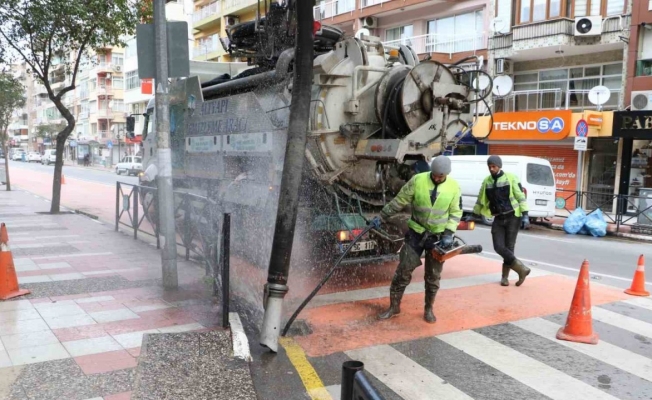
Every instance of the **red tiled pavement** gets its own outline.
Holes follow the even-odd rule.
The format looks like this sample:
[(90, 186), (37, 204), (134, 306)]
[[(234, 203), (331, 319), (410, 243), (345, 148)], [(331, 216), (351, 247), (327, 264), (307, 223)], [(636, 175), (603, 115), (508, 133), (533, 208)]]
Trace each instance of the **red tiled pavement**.
[(76, 357), (74, 359), (86, 375), (101, 373), (128, 368), (134, 368), (137, 364), (136, 358), (124, 350), (110, 352)]

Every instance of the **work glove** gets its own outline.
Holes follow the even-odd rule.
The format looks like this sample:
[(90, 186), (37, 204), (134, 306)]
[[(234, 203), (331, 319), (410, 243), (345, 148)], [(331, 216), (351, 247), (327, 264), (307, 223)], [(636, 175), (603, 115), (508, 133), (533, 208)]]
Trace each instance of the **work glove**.
[(376, 228), (380, 228), (382, 222), (382, 218), (379, 216), (377, 216), (368, 222), (368, 225), (371, 225), (375, 227)]
[(523, 215), (522, 217), (521, 224), (521, 228), (527, 230), (530, 228), (530, 223), (529, 216), (527, 215)]
[(445, 249), (450, 248), (453, 244), (453, 235), (449, 233), (446, 233), (442, 236), (441, 241), (441, 247)]
[(462, 219), (462, 221), (467, 222), (476, 222), (480, 220), (480, 217), (475, 214), (467, 214), (469, 215), (465, 215)]

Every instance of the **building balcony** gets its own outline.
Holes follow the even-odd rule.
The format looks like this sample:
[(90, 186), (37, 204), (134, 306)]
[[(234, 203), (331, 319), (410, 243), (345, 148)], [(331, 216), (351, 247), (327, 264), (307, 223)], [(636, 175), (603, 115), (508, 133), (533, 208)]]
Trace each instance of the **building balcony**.
[(110, 63), (101, 62), (98, 64), (93, 66), (91, 73), (92, 75), (99, 74), (113, 73), (116, 66)]
[(110, 109), (98, 109), (97, 112), (97, 118), (100, 119), (113, 119), (113, 111)]
[(352, 15), (356, 8), (356, 0), (336, 0), (324, 3), (323, 3), (314, 7), (313, 6), (314, 20), (318, 21), (334, 17), (341, 14), (349, 13)]
[(531, 59), (555, 57), (555, 51), (564, 51), (564, 47), (574, 49), (568, 52), (572, 55), (583, 54), (588, 54), (596, 52), (595, 46), (600, 46), (602, 51), (622, 49), (624, 45), (623, 38), (628, 39), (629, 35), (628, 28), (632, 17), (628, 15), (604, 17), (600, 35), (590, 36), (575, 36), (575, 19), (562, 18), (531, 23), (512, 27), (511, 33), (493, 36), (489, 40), (489, 49), (493, 51), (495, 58)]
[(217, 1), (199, 9), (193, 13), (193, 28), (199, 30), (203, 30), (211, 28), (216, 26), (220, 24), (221, 12), (220, 14), (221, 6), (221, 1)]
[(193, 48), (193, 60), (200, 61), (206, 61), (213, 60), (227, 53), (226, 52), (221, 44), (219, 35), (215, 34), (197, 41), (199, 45)]
[(81, 111), (79, 114), (78, 118), (81, 119), (88, 119), (89, 117), (89, 111), (87, 110), (85, 111)]
[[(534, 111), (543, 110), (553, 110), (568, 109), (577, 111), (581, 111), (589, 109), (597, 109), (597, 106), (591, 103), (588, 98), (589, 90), (564, 90), (556, 88), (557, 89), (547, 89), (514, 91), (505, 97), (499, 98), (494, 98), (495, 102), (494, 112)], [(608, 101), (602, 105), (602, 110), (610, 110), (617, 109), (619, 104), (620, 89), (611, 89), (611, 94)]]
[(418, 54), (433, 53), (439, 53), (448, 54), (450, 58), (455, 53), (474, 51), (486, 49), (487, 45), (486, 38), (482, 32), (464, 37), (449, 35), (442, 35), (430, 34), (411, 37), (390, 41), (382, 42), (386, 48), (396, 48), (402, 45), (410, 45)]
[[(248, 10), (246, 11), (253, 10), (258, 6), (258, 0), (222, 0), (222, 15), (236, 14), (243, 11)], [(264, 10), (264, 3), (262, 3), (260, 8)]]
[(102, 86), (98, 86), (96, 90), (96, 94), (99, 96), (111, 96), (113, 93), (113, 91), (111, 87)]

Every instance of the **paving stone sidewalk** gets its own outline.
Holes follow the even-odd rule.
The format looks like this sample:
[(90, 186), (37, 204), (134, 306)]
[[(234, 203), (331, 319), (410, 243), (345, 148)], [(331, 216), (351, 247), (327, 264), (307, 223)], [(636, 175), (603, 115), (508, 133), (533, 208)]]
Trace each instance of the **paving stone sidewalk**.
[[(30, 290), (32, 294), (8, 301), (0, 301), (0, 399), (24, 399), (111, 400), (130, 399), (135, 388), (136, 372), (143, 336), (147, 334), (169, 334), (187, 332), (198, 335), (211, 331), (220, 331), (221, 314), (210, 286), (204, 282), (204, 268), (197, 264), (178, 259), (179, 290), (167, 291), (161, 287), (160, 251), (149, 244), (134, 240), (128, 233), (114, 233), (113, 227), (77, 214), (48, 215), (50, 203), (25, 191), (0, 192), (0, 222), (6, 223), (20, 287)], [(177, 358), (184, 359), (184, 346), (178, 346)], [(228, 382), (229, 376), (227, 370), (222, 378)], [(217, 342), (224, 346), (223, 334)], [(206, 361), (200, 357), (196, 362)]]

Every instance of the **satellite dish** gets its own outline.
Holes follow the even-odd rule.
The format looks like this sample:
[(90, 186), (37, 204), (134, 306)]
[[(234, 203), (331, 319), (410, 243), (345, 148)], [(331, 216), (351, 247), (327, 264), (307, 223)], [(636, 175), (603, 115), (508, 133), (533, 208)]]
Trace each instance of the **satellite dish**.
[(489, 86), (490, 82), (489, 78), (485, 75), (478, 75), (473, 81), (473, 86), (476, 90), (480, 90), (482, 91), (486, 89)]
[(588, 96), (589, 101), (593, 104), (600, 106), (608, 101), (610, 97), (611, 93), (610, 89), (604, 86), (595, 86), (589, 91)]
[(359, 29), (355, 34), (355, 36), (357, 39), (361, 39), (362, 35), (369, 36), (371, 35), (370, 30), (366, 28), (361, 28), (363, 29)]
[(510, 94), (513, 88), (513, 83), (512, 78), (506, 75), (501, 75), (494, 78), (492, 91), (495, 96), (501, 97)]
[(495, 17), (491, 22), (489, 27), (492, 33), (502, 33), (503, 31), (507, 26), (506, 20), (502, 17)]

